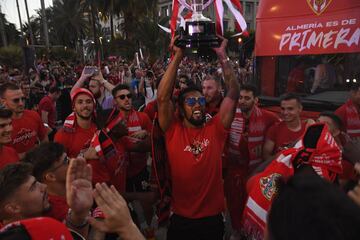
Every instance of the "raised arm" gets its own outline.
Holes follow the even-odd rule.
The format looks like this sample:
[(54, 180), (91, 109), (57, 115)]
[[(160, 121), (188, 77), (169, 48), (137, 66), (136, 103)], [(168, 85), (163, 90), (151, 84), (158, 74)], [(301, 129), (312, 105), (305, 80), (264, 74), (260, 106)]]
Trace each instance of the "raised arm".
[(179, 48), (174, 45), (174, 40), (169, 47), (175, 52), (174, 58), (168, 66), (166, 71), (162, 78), (162, 79), (158, 88), (157, 97), (159, 120), (160, 127), (164, 131), (166, 131), (170, 125), (173, 117), (174, 110), (175, 110), (171, 99), (174, 88), (176, 78), (177, 70), (180, 64), (183, 57), (183, 50)]
[(84, 84), (86, 80), (90, 78), (93, 75), (91, 74), (86, 74), (85, 71), (86, 65), (83, 69), (82, 73), (79, 79), (78, 80), (74, 85), (71, 90), (70, 94), (73, 94), (74, 91), (79, 88), (83, 87)]
[(227, 93), (224, 99), (221, 104), (219, 112), (222, 123), (225, 128), (230, 128), (231, 124), (233, 120), (238, 100), (240, 91), (240, 87), (235, 75), (234, 71), (226, 54), (226, 48), (228, 40), (221, 37), (222, 41), (221, 46), (213, 49), (216, 53), (221, 64), (224, 76), (225, 83), (227, 91)]
[(100, 70), (99, 73), (91, 79), (94, 79), (100, 82), (100, 84), (104, 86), (106, 90), (110, 92), (110, 94), (115, 86), (106, 80), (104, 78)]

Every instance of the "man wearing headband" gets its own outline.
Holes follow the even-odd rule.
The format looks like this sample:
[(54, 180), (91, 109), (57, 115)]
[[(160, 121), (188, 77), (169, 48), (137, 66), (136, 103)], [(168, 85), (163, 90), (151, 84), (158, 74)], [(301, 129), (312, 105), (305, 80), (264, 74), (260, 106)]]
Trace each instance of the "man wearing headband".
[(58, 131), (55, 136), (54, 141), (59, 143), (65, 146), (67, 153), (69, 157), (73, 157), (82, 156), (86, 151), (89, 148), (91, 140), (95, 133), (97, 128), (95, 122), (95, 117), (94, 113), (95, 105), (95, 100), (92, 93), (88, 90), (84, 88), (79, 88), (72, 92), (71, 96), (73, 109), (73, 113), (70, 114), (65, 121), (63, 128)]

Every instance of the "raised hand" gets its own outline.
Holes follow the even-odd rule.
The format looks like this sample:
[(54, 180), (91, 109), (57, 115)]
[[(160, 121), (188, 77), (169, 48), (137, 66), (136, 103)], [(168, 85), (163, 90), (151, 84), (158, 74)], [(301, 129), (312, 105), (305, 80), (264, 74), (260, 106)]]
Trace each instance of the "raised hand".
[(226, 51), (226, 49), (228, 41), (227, 39), (219, 35), (217, 35), (221, 40), (221, 45), (217, 48), (212, 48), (215, 52), (219, 58), (219, 60), (223, 60), (227, 58)]
[(136, 240), (143, 240), (144, 238), (133, 222), (130, 215), (126, 202), (122, 196), (118, 193), (114, 186), (109, 187), (104, 183), (100, 184), (98, 183), (95, 187), (93, 194), (96, 202), (99, 208), (101, 209), (105, 216), (105, 219), (102, 221), (98, 221), (93, 218), (89, 218), (89, 222), (92, 226), (100, 231), (105, 232), (114, 232), (119, 234), (121, 238), (125, 240), (129, 239)]
[(80, 217), (82, 216), (85, 217), (88, 215), (89, 211), (93, 204), (92, 189), (92, 172), (91, 165), (87, 164), (85, 159), (81, 158), (71, 159), (67, 172), (66, 181), (66, 197), (68, 206), (72, 209), (72, 211)]

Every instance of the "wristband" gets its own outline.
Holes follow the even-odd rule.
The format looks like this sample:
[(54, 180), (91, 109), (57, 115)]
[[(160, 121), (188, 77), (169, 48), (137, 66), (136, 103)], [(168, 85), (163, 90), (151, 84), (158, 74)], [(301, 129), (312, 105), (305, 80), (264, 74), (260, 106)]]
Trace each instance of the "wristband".
[[(70, 208), (69, 208), (66, 219), (66, 223), (69, 227), (77, 229), (81, 229), (85, 227), (89, 224), (87, 218), (85, 218), (83, 222), (81, 224), (77, 225), (71, 222), (72, 209)], [(89, 215), (90, 217), (91, 213), (89, 210)]]

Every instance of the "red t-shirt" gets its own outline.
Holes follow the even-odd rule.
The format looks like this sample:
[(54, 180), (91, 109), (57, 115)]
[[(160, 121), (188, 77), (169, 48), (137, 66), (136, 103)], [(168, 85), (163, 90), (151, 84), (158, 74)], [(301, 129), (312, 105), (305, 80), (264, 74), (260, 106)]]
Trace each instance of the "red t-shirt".
[(42, 111), (47, 112), (48, 112), (48, 124), (51, 128), (55, 128), (56, 116), (56, 103), (54, 102), (53, 101), (50, 96), (44, 96), (39, 103), (38, 110), (41, 117)]
[(2, 146), (0, 149), (0, 169), (1, 169), (7, 165), (13, 163), (17, 162), (19, 161), (19, 157), (15, 150), (13, 148), (5, 146)]
[(270, 127), (266, 135), (266, 139), (268, 139), (274, 142), (275, 144), (273, 153), (276, 153), (283, 149), (283, 148), (288, 147), (297, 141), (302, 135), (305, 132), (306, 128), (306, 123), (303, 121), (301, 121), (301, 128), (300, 130), (296, 132), (289, 130), (285, 122), (283, 121), (282, 121)]
[(46, 213), (46, 216), (51, 217), (61, 222), (66, 219), (66, 217), (69, 207), (67, 204), (66, 199), (65, 197), (52, 195), (49, 194), (48, 196), (51, 207), (50, 212)]
[(126, 190), (126, 176), (127, 162), (125, 158), (125, 150), (123, 141), (120, 141), (115, 144), (117, 152), (116, 156), (112, 158), (105, 161), (100, 161), (99, 159), (89, 160), (86, 161), (91, 165), (93, 170), (93, 174), (92, 181), (94, 185), (97, 183), (102, 183), (104, 182), (108, 184), (114, 185), (117, 190), (121, 193), (124, 193)]
[(146, 106), (143, 112), (147, 114), (150, 119), (150, 120), (154, 120), (156, 112), (157, 112), (157, 100), (152, 100), (154, 101), (149, 102)]
[[(128, 117), (127, 122), (127, 126), (129, 133), (130, 136), (132, 132), (135, 132), (141, 130), (145, 130), (149, 133), (151, 133), (152, 124), (151, 121), (146, 113), (133, 111)], [(131, 152), (129, 155), (129, 164), (127, 172), (127, 177), (130, 178), (136, 176), (146, 167), (147, 161), (147, 154), (145, 153)], [(132, 138), (126, 138), (129, 140), (133, 139), (135, 142), (139, 140)], [(135, 125), (140, 124), (137, 126)], [(135, 115), (136, 113), (137, 117)]]
[(45, 128), (41, 119), (37, 112), (29, 110), (24, 110), (23, 116), (18, 119), (12, 119), (12, 124), (13, 128), (12, 135), (12, 144), (9, 144), (19, 153), (23, 153), (28, 151), (34, 147), (39, 141), (39, 140), (43, 140), (46, 136), (47, 132), (46, 128)]
[(207, 122), (204, 128), (186, 128), (180, 120), (175, 118), (169, 128), (165, 133), (166, 145), (169, 160), (172, 182), (172, 209), (174, 213), (189, 218), (201, 218), (218, 214), (224, 210), (224, 195), (222, 175), (222, 164), (221, 157), (228, 131), (226, 130), (221, 122), (219, 115), (217, 115)]
[(92, 123), (90, 128), (88, 129), (81, 128), (80, 126), (76, 125), (75, 127), (75, 131), (73, 132), (68, 132), (63, 130), (65, 129), (61, 129), (55, 134), (54, 141), (64, 145), (66, 149), (67, 155), (72, 158), (77, 156), (82, 152), (84, 152), (89, 148), (92, 137), (93, 138), (94, 134), (96, 131), (96, 124)]

